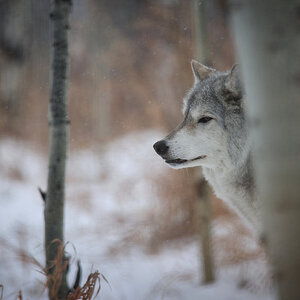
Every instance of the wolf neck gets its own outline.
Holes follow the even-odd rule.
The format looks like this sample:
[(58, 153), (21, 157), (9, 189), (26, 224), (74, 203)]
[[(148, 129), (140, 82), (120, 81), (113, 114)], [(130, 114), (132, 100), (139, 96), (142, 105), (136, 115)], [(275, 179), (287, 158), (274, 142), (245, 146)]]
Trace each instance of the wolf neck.
[(250, 154), (249, 154), (243, 163), (235, 166), (212, 169), (203, 167), (203, 174), (213, 188), (217, 197), (224, 201), (235, 210), (237, 214), (241, 216), (248, 224), (250, 228), (258, 236), (260, 232), (260, 224), (258, 216), (257, 197), (254, 189), (251, 159)]

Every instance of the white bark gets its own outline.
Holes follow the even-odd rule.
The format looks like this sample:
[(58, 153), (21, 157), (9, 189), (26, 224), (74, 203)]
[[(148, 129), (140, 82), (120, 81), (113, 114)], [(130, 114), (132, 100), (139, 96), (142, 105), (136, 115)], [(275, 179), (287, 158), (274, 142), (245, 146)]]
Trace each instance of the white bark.
[(58, 255), (59, 244), (53, 241), (57, 239), (64, 243), (63, 231), (64, 219), (65, 178), (65, 168), (68, 143), (69, 125), (69, 121), (67, 111), (67, 85), (69, 58), (68, 55), (68, 37), (69, 21), (68, 21), (71, 5), (71, 0), (54, 0), (51, 16), (53, 23), (53, 47), (52, 70), (52, 76), (49, 112), (50, 132), (50, 143), (49, 164), (47, 193), (45, 211), (45, 239), (46, 261), (46, 267), (48, 278), (49, 299), (65, 299), (67, 291), (66, 278), (66, 269), (62, 274), (61, 283), (57, 295), (53, 295), (51, 275), (54, 271), (53, 263)]
[(247, 99), (248, 112), (254, 147), (253, 151), (259, 197), (262, 202), (262, 211), (264, 230), (263, 239), (269, 252), (273, 268), (275, 283), (278, 288), (278, 299), (298, 300), (300, 296), (300, 145), (300, 136), (299, 132), (300, 124), (300, 62), (299, 58), (300, 48), (300, 0), (294, 0), (287, 1), (281, 0), (253, 0), (251, 1), (234, 1), (232, 5), (233, 19), (237, 48), (241, 61)]

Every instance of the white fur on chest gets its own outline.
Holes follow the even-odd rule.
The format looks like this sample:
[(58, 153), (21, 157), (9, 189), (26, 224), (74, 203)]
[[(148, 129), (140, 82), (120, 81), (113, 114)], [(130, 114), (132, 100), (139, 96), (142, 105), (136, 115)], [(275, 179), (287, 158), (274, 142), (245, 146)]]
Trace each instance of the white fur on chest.
[(234, 209), (239, 216), (244, 219), (255, 234), (259, 234), (260, 230), (260, 223), (258, 217), (258, 213), (257, 200), (252, 198), (256, 196), (252, 195), (242, 187), (237, 185), (235, 176), (234, 172), (222, 172), (219, 170), (215, 170), (207, 168), (203, 168), (203, 173), (206, 179), (212, 187), (217, 197), (227, 203), (230, 207)]

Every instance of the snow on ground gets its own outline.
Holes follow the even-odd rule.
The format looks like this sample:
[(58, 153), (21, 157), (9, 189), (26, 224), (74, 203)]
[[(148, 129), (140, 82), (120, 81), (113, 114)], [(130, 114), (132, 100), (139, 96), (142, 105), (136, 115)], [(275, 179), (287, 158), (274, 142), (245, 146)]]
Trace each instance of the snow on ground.
[[(249, 282), (262, 281), (266, 273), (266, 263), (260, 258), (233, 265), (218, 267), (217, 282), (210, 285), (200, 285), (199, 271), (201, 267), (198, 259), (200, 252), (197, 241), (189, 238), (178, 243), (174, 242), (166, 243), (159, 252), (152, 254), (136, 241), (146, 239), (152, 232), (151, 225), (143, 223), (143, 218), (152, 210), (160, 206), (160, 201), (154, 178), (164, 178), (167, 168), (152, 149), (153, 142), (160, 138), (160, 134), (152, 131), (147, 131), (128, 135), (114, 141), (99, 149), (79, 151), (71, 154), (68, 161), (66, 199), (65, 239), (71, 243), (67, 245), (67, 250), (74, 258), (68, 278), (71, 284), (74, 279), (76, 258), (81, 260), (84, 280), (91, 270), (99, 270), (108, 279), (111, 288), (102, 280), (102, 289), (97, 299), (114, 300), (133, 299), (142, 300), (151, 299), (244, 300), (269, 300), (273, 299), (268, 288), (259, 289), (260, 283), (252, 284), (252, 288), (242, 285), (241, 281)], [(39, 271), (39, 267), (22, 259), (20, 249), (29, 253), (43, 265), (44, 261), (43, 244), (43, 203), (37, 190), (38, 186), (45, 188), (47, 172), (47, 159), (24, 142), (10, 139), (1, 139), (0, 144), (0, 282), (4, 287), (4, 299), (15, 299), (20, 288), (25, 299), (47, 299), (46, 292), (42, 293), (45, 278)], [(215, 220), (213, 233), (223, 239), (230, 231), (225, 223)], [(133, 233), (138, 237), (134, 240), (125, 239)], [(255, 243), (249, 240), (249, 247), (255, 247)]]

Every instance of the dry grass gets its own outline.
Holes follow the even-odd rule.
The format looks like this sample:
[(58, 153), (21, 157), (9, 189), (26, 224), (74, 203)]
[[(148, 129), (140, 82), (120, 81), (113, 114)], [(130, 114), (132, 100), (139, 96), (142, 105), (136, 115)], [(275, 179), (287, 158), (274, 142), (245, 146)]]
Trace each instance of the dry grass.
[[(66, 246), (71, 243), (67, 242), (64, 246), (60, 240), (55, 240), (51, 243), (58, 243), (58, 253), (55, 259), (49, 268), (53, 268), (53, 273), (47, 275), (47, 271), (40, 262), (36, 259), (30, 254), (23, 249), (13, 245), (0, 237), (0, 246), (5, 248), (16, 254), (17, 257), (24, 263), (36, 266), (38, 272), (44, 275), (46, 279), (43, 285), (42, 294), (44, 293), (47, 287), (51, 286), (50, 294), (52, 299), (58, 299), (57, 294), (62, 281), (63, 276), (63, 272), (67, 270), (69, 262), (71, 259), (70, 255), (67, 259), (64, 258)], [(109, 282), (103, 274), (96, 270), (95, 272), (91, 272), (83, 286), (79, 286), (74, 290), (70, 289), (69, 294), (68, 292), (67, 300), (89, 300), (94, 299), (100, 293), (101, 287), (101, 280), (103, 280), (110, 286)], [(19, 290), (16, 296), (16, 300), (24, 300), (23, 294), (21, 290)], [(4, 286), (0, 284), (0, 300), (2, 300), (3, 296)], [(75, 253), (77, 249), (73, 246)]]
[[(171, 242), (175, 245), (179, 243), (185, 243), (189, 240), (200, 240), (200, 230), (198, 221), (196, 179), (192, 170), (173, 171), (169, 170), (163, 178), (150, 178), (152, 184), (157, 190), (157, 195), (161, 202), (138, 216), (137, 220), (129, 220), (135, 225), (130, 227), (128, 231), (108, 249), (107, 255), (110, 257), (126, 253), (133, 247), (141, 247), (146, 253), (156, 254), (164, 247)], [(243, 225), (239, 217), (227, 208), (221, 200), (212, 197), (212, 211), (213, 219), (229, 228), (229, 232), (225, 235), (212, 234), (212, 238), (213, 248), (216, 255), (216, 261), (218, 266), (225, 266), (234, 265), (244, 262), (250, 261), (264, 255), (264, 250), (258, 246), (253, 248), (255, 241), (250, 232)], [(115, 216), (116, 226), (122, 226), (128, 222), (124, 216)], [(129, 195), (131, 186), (129, 184), (119, 189), (125, 189), (119, 193)]]
[(17, 296), (17, 300), (23, 300), (23, 297), (22, 292), (20, 289)]
[[(50, 268), (54, 270), (52, 274), (48, 274), (47, 279), (46, 285), (51, 287), (50, 294), (53, 299), (58, 299), (56, 295), (57, 295), (62, 282), (63, 274), (67, 269), (71, 258), (70, 255), (66, 260), (65, 255), (65, 249), (69, 242), (64, 245), (60, 240), (55, 240), (51, 243), (58, 243), (58, 248), (57, 255)], [(70, 290), (66, 300), (78, 300), (76, 299), (88, 300), (95, 299), (99, 293), (101, 289), (101, 278), (110, 286), (108, 281), (105, 276), (97, 270), (94, 272), (90, 273), (84, 285), (81, 288), (78, 281), (78, 287), (76, 287), (74, 291)], [(78, 272), (80, 272), (80, 265), (78, 262)], [(75, 253), (77, 252), (74, 246), (73, 246)]]
[(68, 267), (69, 263), (69, 258), (65, 259), (65, 245), (63, 245), (62, 241), (57, 239), (54, 239), (51, 244), (57, 243), (58, 244), (57, 255), (55, 259), (49, 267), (49, 269), (54, 270), (51, 273), (46, 270), (47, 278), (45, 286), (51, 287), (49, 292), (51, 296), (52, 299), (56, 299), (58, 300), (57, 296), (62, 283), (63, 277)]
[[(42, 264), (33, 256), (29, 253), (23, 248), (16, 246), (4, 239), (0, 237), (0, 247), (4, 249), (9, 250), (9, 252), (14, 253), (17, 259), (22, 262), (23, 265), (27, 264), (36, 267), (38, 272), (46, 276), (46, 273)], [(15, 299), (20, 300), (24, 299), (23, 298), (23, 294), (21, 290), (20, 289), (17, 293), (17, 294)], [(3, 285), (0, 285), (0, 290), (1, 288), (0, 295), (0, 300), (2, 300), (4, 287)], [(44, 284), (44, 291), (46, 287), (46, 284)]]
[(161, 198), (161, 203), (157, 211), (153, 211), (149, 216), (149, 222), (152, 229), (152, 234), (148, 244), (150, 248), (149, 250), (155, 252), (167, 242), (174, 241), (184, 237), (184, 238), (193, 236), (197, 232), (196, 223), (196, 218), (197, 216), (195, 208), (197, 197), (195, 185), (195, 178), (192, 170), (184, 170), (178, 171), (168, 170), (168, 174), (163, 179), (159, 178), (154, 181), (158, 189), (159, 200)]
[(30, 264), (36, 266), (40, 272), (44, 273), (44, 268), (41, 263), (30, 254), (24, 249), (21, 248), (13, 245), (4, 239), (0, 237), (0, 246), (5, 248), (9, 250), (13, 253), (15, 253), (19, 260), (20, 260), (24, 263)]
[[(70, 293), (67, 298), (67, 300), (78, 300), (76, 299), (88, 300), (95, 299), (96, 297), (99, 293), (101, 289), (101, 279), (102, 279), (110, 286), (108, 281), (103, 274), (102, 274), (97, 270), (89, 275), (84, 285), (81, 287), (76, 288), (74, 292)], [(98, 284), (98, 289), (97, 287)]]

